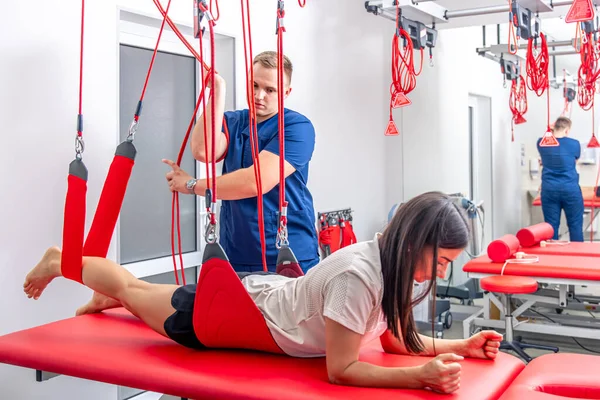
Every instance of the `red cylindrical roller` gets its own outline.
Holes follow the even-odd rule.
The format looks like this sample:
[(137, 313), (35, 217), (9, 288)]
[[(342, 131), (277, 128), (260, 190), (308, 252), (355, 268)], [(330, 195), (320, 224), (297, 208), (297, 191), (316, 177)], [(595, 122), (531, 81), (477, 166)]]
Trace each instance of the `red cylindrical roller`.
[(543, 240), (553, 239), (554, 235), (554, 231), (553, 227), (549, 224), (544, 222), (527, 227), (522, 229), (517, 232), (517, 237), (519, 241), (521, 246), (526, 247), (530, 247), (534, 246), (538, 244)]
[(488, 246), (487, 250), (488, 256), (493, 262), (503, 262), (512, 257), (518, 250), (520, 246), (519, 241), (515, 235), (507, 234), (500, 238), (491, 242)]

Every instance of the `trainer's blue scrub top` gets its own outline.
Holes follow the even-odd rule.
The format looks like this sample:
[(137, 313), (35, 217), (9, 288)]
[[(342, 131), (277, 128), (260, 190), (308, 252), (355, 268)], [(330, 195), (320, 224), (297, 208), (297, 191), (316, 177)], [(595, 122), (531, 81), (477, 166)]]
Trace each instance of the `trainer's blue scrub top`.
[[(288, 241), (298, 261), (309, 261), (319, 257), (318, 244), (312, 195), (307, 187), (309, 167), (315, 144), (315, 131), (311, 122), (304, 116), (292, 110), (284, 109), (285, 135), (285, 159), (297, 170), (286, 178), (285, 185), (288, 204)], [(247, 199), (222, 201), (220, 217), (220, 242), (235, 270), (237, 266), (262, 266), (261, 249), (258, 222), (257, 197)], [(248, 109), (224, 113), (229, 133), (228, 149), (223, 162), (223, 175), (243, 168), (253, 167), (252, 152), (250, 145)], [(271, 270), (275, 268), (278, 251), (275, 245), (279, 221), (278, 217), (279, 205), (279, 184), (263, 195), (264, 217), (267, 264)], [(259, 151), (266, 150), (279, 156), (278, 114), (267, 120), (257, 124)]]
[(576, 169), (576, 161), (580, 158), (581, 148), (580, 142), (571, 138), (565, 137), (558, 138), (559, 146), (551, 147), (540, 147), (541, 137), (537, 142), (537, 147), (542, 160), (543, 169), (542, 174), (542, 190), (547, 189), (554, 189), (569, 188), (579, 186), (579, 175)]

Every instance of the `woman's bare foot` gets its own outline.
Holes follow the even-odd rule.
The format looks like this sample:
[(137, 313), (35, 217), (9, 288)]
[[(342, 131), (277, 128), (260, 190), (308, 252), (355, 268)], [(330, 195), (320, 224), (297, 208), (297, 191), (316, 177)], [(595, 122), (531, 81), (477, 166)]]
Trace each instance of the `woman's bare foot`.
[(121, 303), (119, 301), (109, 297), (97, 292), (94, 292), (92, 299), (85, 305), (81, 307), (76, 311), (76, 315), (78, 316), (86, 314), (97, 313), (107, 309), (121, 307)]
[(61, 260), (61, 250), (57, 247), (50, 247), (45, 253), (41, 260), (28, 274), (23, 285), (24, 291), (28, 297), (37, 300), (50, 282), (55, 278), (61, 276), (61, 268), (60, 264)]

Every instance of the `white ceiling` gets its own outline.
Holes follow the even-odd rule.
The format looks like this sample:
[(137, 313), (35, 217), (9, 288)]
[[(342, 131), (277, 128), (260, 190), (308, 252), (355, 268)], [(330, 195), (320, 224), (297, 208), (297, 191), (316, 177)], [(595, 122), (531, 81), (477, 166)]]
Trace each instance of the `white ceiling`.
[[(540, 13), (541, 25), (542, 29), (550, 41), (555, 40), (559, 41), (573, 39), (575, 36), (576, 25), (572, 23), (568, 24), (563, 20), (570, 7), (568, 4), (567, 6), (556, 6), (553, 11)], [(506, 25), (508, 21), (508, 14), (504, 12), (492, 14), (451, 18), (446, 22), (436, 24), (436, 29), (448, 29), (477, 26), (502, 24)], [(450, 11), (481, 8), (495, 6), (507, 6), (509, 0), (427, 0), (427, 3), (423, 2), (421, 4), (433, 3)], [(567, 62), (572, 58), (576, 64), (578, 56), (572, 56), (561, 56), (560, 58)], [(411, 0), (418, 5), (418, 0)], [(531, 2), (536, 0), (520, 0)], [(543, 0), (546, 4), (551, 0)], [(596, 3), (600, 2), (599, 0), (594, 0)], [(502, 29), (507, 28), (503, 25)], [(567, 48), (561, 48), (562, 51)]]

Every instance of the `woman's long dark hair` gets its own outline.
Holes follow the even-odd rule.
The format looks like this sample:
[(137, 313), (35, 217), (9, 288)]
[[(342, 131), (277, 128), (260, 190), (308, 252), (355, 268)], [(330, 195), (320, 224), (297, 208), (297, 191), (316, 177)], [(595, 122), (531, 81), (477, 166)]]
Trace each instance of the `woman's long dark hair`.
[[(408, 352), (417, 353), (424, 351), (424, 346), (418, 335), (413, 316), (413, 308), (427, 296), (435, 283), (439, 248), (450, 249), (464, 249), (469, 241), (469, 230), (466, 217), (449, 197), (439, 192), (429, 192), (418, 196), (400, 206), (379, 240), (384, 288), (382, 307), (387, 320), (388, 328), (397, 339), (401, 338)], [(427, 290), (413, 300), (413, 289), (415, 273), (427, 247), (434, 251), (431, 268), (432, 279), (428, 284)]]

